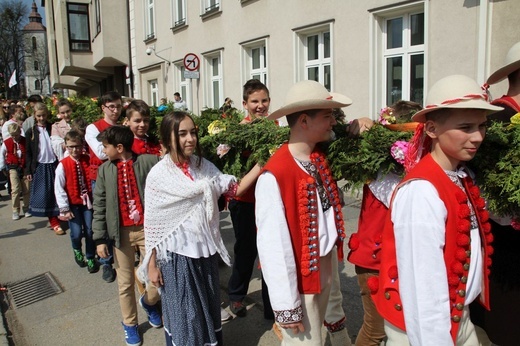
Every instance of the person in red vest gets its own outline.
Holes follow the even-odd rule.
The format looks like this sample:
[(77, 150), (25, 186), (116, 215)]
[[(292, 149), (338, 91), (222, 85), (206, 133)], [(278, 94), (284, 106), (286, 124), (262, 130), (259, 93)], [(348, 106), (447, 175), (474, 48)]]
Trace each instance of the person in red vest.
[(147, 134), (150, 126), (150, 108), (143, 100), (133, 100), (128, 105), (125, 111), (126, 121), (126, 125), (130, 128), (134, 135), (134, 141), (132, 147), (132, 151), (137, 154), (149, 154), (161, 156), (161, 146), (158, 139), (154, 135)]
[[(56, 169), (55, 186), (55, 194), (57, 203), (60, 210), (60, 219), (69, 223), (71, 241), (74, 254), (75, 262), (81, 267), (88, 266), (88, 273), (96, 273), (99, 269), (99, 265), (95, 259), (96, 249), (93, 238), (92, 227), (93, 212), (92, 205), (92, 185), (88, 173), (88, 169), (90, 165), (89, 155), (83, 153), (83, 139), (82, 134), (74, 130), (70, 130), (65, 136), (65, 145), (69, 155), (60, 161)], [(82, 251), (82, 238), (85, 238), (85, 255)]]
[[(336, 257), (343, 259), (344, 224), (338, 186), (333, 178), (324, 154), (316, 145), (321, 142), (330, 141), (332, 134), (332, 128), (336, 121), (332, 113), (333, 109), (348, 106), (352, 102), (348, 97), (337, 94), (332, 95), (318, 82), (306, 80), (295, 84), (288, 92), (284, 106), (266, 118), (274, 120), (286, 115), (290, 130), (289, 142), (281, 146), (265, 165), (262, 173), (258, 179), (255, 191), (256, 204), (255, 211), (258, 231), (257, 244), (263, 275), (269, 290), (269, 295), (276, 322), (281, 328), (284, 345), (322, 345), (324, 341), (321, 331), (329, 301), (332, 281), (339, 280), (338, 270), (333, 270)], [(348, 335), (345, 341), (349, 343)]]
[[(495, 344), (505, 346), (513, 346), (518, 344), (520, 339), (520, 316), (518, 312), (520, 308), (520, 252), (518, 248), (520, 241), (520, 232), (512, 227), (510, 217), (496, 217), (492, 215), (490, 220), (492, 233), (494, 237), (493, 247), (494, 252), (492, 257), (493, 261), (490, 278), (490, 299), (491, 311), (486, 311), (476, 304), (471, 305), (471, 317), (474, 324), (483, 328), (491, 341)], [(504, 65), (492, 74), (487, 80), (487, 84), (493, 85), (507, 78), (508, 84), (507, 94), (492, 101), (492, 104), (503, 107), (503, 111), (492, 114), (489, 118), (507, 124), (511, 123), (511, 117), (520, 112), (520, 41), (508, 51)]]
[[(20, 213), (26, 217), (32, 216), (28, 210), (29, 204), (30, 182), (24, 174), (26, 155), (26, 140), (21, 134), (22, 130), (18, 123), (14, 122), (7, 126), (9, 136), (2, 144), (0, 151), (0, 170), (8, 170), (11, 187), (12, 211), (12, 220), (20, 220)], [(23, 202), (22, 207), (20, 205), (20, 198)]]
[(485, 136), (487, 115), (503, 108), (489, 104), (478, 83), (463, 75), (453, 75), (444, 78), (435, 83), (428, 94), (425, 108), (412, 116), (412, 120), (420, 123), (411, 142), (405, 160), (406, 176), (396, 188), (391, 202), (381, 241), (381, 264), (379, 278), (369, 279), (368, 285), (377, 308), (384, 320), (387, 345), (480, 345), (474, 326), (469, 319), (469, 304), (479, 297), (482, 304), (488, 309), (489, 272), (492, 237), (484, 200), (465, 168), (464, 163), (474, 157)]
[[(108, 128), (117, 124), (122, 110), (122, 97), (117, 91), (110, 91), (101, 96), (100, 102), (104, 117), (92, 124), (88, 125), (85, 131), (85, 139), (89, 147), (90, 160), (89, 177), (92, 183), (92, 191), (95, 191), (95, 184), (97, 177), (98, 167), (108, 159), (103, 150), (103, 144), (96, 138), (99, 134)], [(112, 266), (113, 261), (112, 248), (111, 244), (107, 244), (111, 255), (105, 258), (99, 258), (102, 265), (103, 271), (102, 279), (109, 283), (114, 281), (116, 273)]]

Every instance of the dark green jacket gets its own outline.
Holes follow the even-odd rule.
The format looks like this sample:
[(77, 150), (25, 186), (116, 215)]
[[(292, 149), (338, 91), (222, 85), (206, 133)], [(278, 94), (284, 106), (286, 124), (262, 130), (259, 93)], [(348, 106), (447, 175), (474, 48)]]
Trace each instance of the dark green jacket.
[[(120, 212), (118, 196), (118, 178), (116, 161), (107, 161), (98, 168), (98, 174), (94, 191), (93, 204), (94, 211), (92, 227), (93, 231), (93, 238), (97, 245), (106, 243), (110, 240), (114, 240), (116, 247), (120, 247)], [(134, 157), (133, 167), (142, 204), (144, 209), (144, 193), (146, 178), (152, 167), (160, 160), (158, 156), (146, 154)]]

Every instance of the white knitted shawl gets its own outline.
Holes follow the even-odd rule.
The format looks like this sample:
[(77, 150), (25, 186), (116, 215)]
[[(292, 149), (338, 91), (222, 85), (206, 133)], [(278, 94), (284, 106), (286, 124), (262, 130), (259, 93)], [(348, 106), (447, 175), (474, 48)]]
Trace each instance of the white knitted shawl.
[[(230, 265), (230, 257), (222, 240), (219, 228), (219, 212), (217, 203), (218, 197), (229, 189), (230, 185), (236, 181), (235, 177), (223, 174), (209, 161), (203, 159), (199, 168), (193, 163), (197, 161), (197, 157), (191, 157), (190, 172), (194, 180), (188, 178), (167, 154), (162, 160), (151, 169), (146, 179), (144, 223), (146, 254), (137, 272), (138, 278), (143, 282), (148, 282), (148, 263), (153, 249), (156, 249), (156, 261), (167, 260), (167, 252), (175, 253), (187, 243), (211, 241), (226, 264)], [(187, 220), (191, 223), (190, 227), (182, 226)]]

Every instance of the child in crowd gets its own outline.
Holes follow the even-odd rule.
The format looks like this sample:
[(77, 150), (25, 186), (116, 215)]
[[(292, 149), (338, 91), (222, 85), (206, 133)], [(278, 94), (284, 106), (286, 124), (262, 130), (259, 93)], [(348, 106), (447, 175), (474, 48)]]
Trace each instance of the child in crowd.
[(137, 154), (151, 154), (159, 156), (161, 155), (161, 147), (158, 140), (154, 137), (148, 134), (148, 132), (150, 125), (150, 108), (143, 100), (132, 100), (126, 109), (126, 124), (131, 130), (134, 135), (134, 141), (132, 147), (132, 151)]
[(384, 321), (384, 329), (387, 336), (386, 345), (480, 345), (475, 329), (469, 317), (469, 304), (480, 296), (481, 303), (489, 310), (489, 273), (492, 236), (484, 201), (465, 168), (464, 163), (474, 157), (485, 135), (487, 115), (502, 109), (487, 102), (487, 97), (476, 82), (466, 76), (454, 75), (442, 79), (432, 86), (426, 99), (426, 107), (412, 116), (412, 120), (420, 123), (409, 146), (405, 162), (408, 173), (395, 190), (382, 234), (380, 272), (379, 278), (371, 278), (368, 283), (376, 306)]
[[(24, 175), (25, 162), (26, 158), (26, 139), (21, 134), (21, 127), (16, 123), (10, 123), (8, 127), (9, 138), (4, 141), (0, 149), (0, 170), (8, 169), (11, 187), (12, 211), (12, 220), (20, 220), (20, 214), (24, 214), (26, 218), (32, 215), (28, 210), (29, 202), (29, 194), (30, 182)], [(20, 198), (23, 202), (23, 206), (20, 209)]]
[(39, 216), (47, 216), (49, 220), (51, 227), (57, 235), (64, 235), (65, 233), (61, 226), (58, 218), (59, 212), (54, 193), (55, 170), (58, 162), (51, 146), (50, 134), (51, 132), (51, 125), (47, 120), (49, 114), (46, 105), (38, 101), (34, 106), (34, 125), (26, 131), (27, 151), (26, 164), (25, 168), (27, 179), (32, 182), (31, 186), (29, 211), (32, 215)]
[[(72, 246), (76, 263), (81, 267), (88, 266), (88, 273), (96, 273), (99, 269), (99, 265), (95, 258), (95, 244), (92, 237), (92, 221), (93, 215), (92, 202), (92, 186), (88, 174), (89, 160), (89, 156), (83, 153), (84, 141), (81, 133), (71, 130), (65, 136), (65, 143), (69, 156), (65, 157), (58, 165), (56, 170), (55, 187), (55, 193), (56, 199), (60, 212), (60, 219), (64, 221), (68, 221)], [(82, 238), (85, 238), (85, 256), (82, 251)]]
[(66, 99), (61, 99), (56, 102), (56, 107), (58, 111), (57, 115), (60, 120), (52, 125), (51, 139), (55, 153), (59, 160), (63, 159), (66, 148), (64, 141), (65, 135), (70, 131), (71, 127), (70, 123), (71, 121), (72, 108), (72, 104)]
[[(137, 308), (134, 285), (135, 281), (134, 267), (136, 247), (140, 249), (140, 253), (145, 253), (145, 241), (143, 227), (145, 181), (149, 171), (160, 159), (154, 155), (137, 155), (131, 151), (134, 138), (132, 131), (126, 126), (115, 125), (108, 128), (98, 135), (98, 140), (102, 143), (104, 152), (109, 160), (99, 167), (94, 194), (93, 238), (96, 243), (96, 250), (99, 257), (105, 259), (109, 257), (109, 243), (114, 242), (114, 257), (116, 264), (117, 278), (121, 311), (123, 316), (123, 326), (127, 345), (141, 345), (141, 340), (138, 330)], [(147, 313), (149, 322), (152, 327), (159, 328), (162, 324), (161, 316), (156, 305), (159, 300), (159, 295), (155, 287), (149, 286), (147, 291), (140, 297), (139, 302)]]
[(191, 117), (186, 112), (176, 111), (164, 116), (160, 127), (161, 139), (167, 154), (151, 171), (148, 177), (145, 193), (145, 226), (146, 252), (145, 258), (138, 270), (139, 277), (161, 288), (163, 313), (167, 345), (222, 345), (222, 339), (218, 255), (229, 265), (230, 259), (219, 232), (219, 212), (217, 202), (218, 197), (223, 194), (231, 195), (243, 193), (256, 179), (261, 169), (257, 164), (237, 185), (235, 177), (223, 174), (211, 163), (201, 157), (201, 151), (196, 127)]
[[(122, 97), (117, 91), (109, 91), (100, 97), (100, 103), (103, 114), (103, 118), (87, 126), (85, 132), (85, 139), (89, 147), (90, 161), (90, 178), (92, 182), (92, 189), (94, 192), (96, 182), (98, 167), (107, 160), (103, 145), (97, 138), (99, 134), (109, 127), (117, 124), (122, 110)], [(112, 254), (112, 244), (108, 244), (110, 255), (105, 258), (100, 258), (103, 272), (102, 279), (108, 283), (114, 282), (116, 274), (112, 266), (113, 261)]]

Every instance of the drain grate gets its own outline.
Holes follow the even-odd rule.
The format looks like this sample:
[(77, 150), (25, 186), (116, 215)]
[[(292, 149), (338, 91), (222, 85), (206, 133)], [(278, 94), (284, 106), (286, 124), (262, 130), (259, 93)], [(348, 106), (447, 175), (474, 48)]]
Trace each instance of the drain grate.
[(63, 292), (63, 290), (54, 278), (50, 272), (46, 272), (37, 276), (7, 286), (9, 295), (14, 309), (20, 308), (45, 299)]

